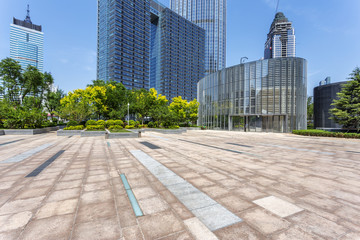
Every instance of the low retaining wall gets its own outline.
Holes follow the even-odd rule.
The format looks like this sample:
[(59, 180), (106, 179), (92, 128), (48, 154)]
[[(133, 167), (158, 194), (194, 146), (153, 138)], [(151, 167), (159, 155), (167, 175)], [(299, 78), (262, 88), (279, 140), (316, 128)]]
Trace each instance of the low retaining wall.
[(105, 136), (106, 131), (88, 131), (84, 130), (86, 131), (82, 131), (80, 135), (82, 136), (80, 137), (92, 137), (101, 136)]
[(107, 134), (105, 136), (106, 139), (110, 139), (127, 138), (137, 138), (141, 137), (141, 133), (135, 132), (124, 132), (116, 133), (112, 133), (108, 131), (107, 130)]
[(0, 135), (5, 135), (5, 134), (4, 130), (0, 130)]
[(81, 134), (81, 132), (85, 131), (83, 130), (65, 130), (61, 129), (57, 131), (57, 136), (73, 136), (77, 135), (80, 136)]
[(165, 134), (181, 134), (187, 132), (187, 129), (182, 128), (178, 129), (161, 129), (151, 128), (147, 128), (144, 130), (151, 132), (157, 132)]
[(6, 136), (7, 135), (33, 135), (38, 134), (47, 133), (51, 131), (56, 131), (60, 128), (57, 126), (55, 127), (50, 127), (38, 129), (7, 129), (3, 130)]

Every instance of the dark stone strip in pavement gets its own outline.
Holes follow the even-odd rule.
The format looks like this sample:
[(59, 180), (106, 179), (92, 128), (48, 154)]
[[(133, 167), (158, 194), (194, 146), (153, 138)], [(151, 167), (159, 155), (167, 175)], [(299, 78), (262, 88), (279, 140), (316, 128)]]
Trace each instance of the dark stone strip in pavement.
[(8, 145), (9, 144), (17, 142), (24, 140), (25, 139), (18, 139), (20, 140), (16, 140), (8, 142), (7, 142), (0, 144), (0, 146)]
[(62, 154), (66, 151), (65, 150), (61, 150), (58, 152), (42, 164), (34, 170), (29, 174), (25, 177), (34, 177), (38, 175), (40, 173), (48, 166), (54, 161)]

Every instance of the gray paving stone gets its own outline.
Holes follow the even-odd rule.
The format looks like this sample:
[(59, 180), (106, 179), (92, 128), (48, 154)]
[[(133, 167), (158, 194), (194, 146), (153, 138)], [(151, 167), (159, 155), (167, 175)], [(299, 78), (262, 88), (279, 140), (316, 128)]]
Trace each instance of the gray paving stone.
[(300, 208), (293, 204), (279, 198), (273, 196), (269, 196), (264, 198), (253, 201), (256, 204), (277, 215), (281, 217), (286, 217), (294, 214), (299, 212), (303, 210), (304, 209)]

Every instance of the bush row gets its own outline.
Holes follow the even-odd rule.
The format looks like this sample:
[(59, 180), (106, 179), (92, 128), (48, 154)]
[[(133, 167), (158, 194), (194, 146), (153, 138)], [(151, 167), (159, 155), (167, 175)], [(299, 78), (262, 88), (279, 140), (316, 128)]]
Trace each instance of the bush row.
[(78, 125), (74, 126), (70, 126), (63, 129), (65, 130), (83, 130), (84, 128), (84, 126), (82, 125)]
[(103, 125), (89, 125), (85, 128), (88, 130), (105, 130), (105, 126)]
[(329, 137), (348, 138), (359, 138), (360, 140), (360, 134), (358, 133), (350, 133), (334, 132), (330, 132), (322, 130), (317, 130), (313, 129), (315, 130), (293, 130), (292, 132), (293, 134), (309, 136), (316, 136)]

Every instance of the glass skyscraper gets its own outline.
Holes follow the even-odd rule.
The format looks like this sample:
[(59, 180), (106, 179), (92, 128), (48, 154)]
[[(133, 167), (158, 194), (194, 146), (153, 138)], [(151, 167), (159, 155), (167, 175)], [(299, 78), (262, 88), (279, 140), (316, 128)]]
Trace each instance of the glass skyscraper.
[(19, 62), (24, 71), (29, 65), (36, 67), (40, 72), (43, 72), (43, 48), (44, 38), (41, 25), (36, 25), (32, 23), (29, 12), (29, 8), (28, 6), (27, 15), (24, 21), (14, 18), (13, 17), (13, 22), (10, 26), (10, 57), (15, 60)]
[(180, 15), (205, 29), (206, 33), (205, 52), (205, 69), (206, 75), (225, 68), (226, 64), (226, 0), (170, 0), (170, 8)]
[(267, 59), (271, 58), (286, 57), (295, 57), (296, 53), (296, 46), (294, 28), (292, 27), (292, 23), (288, 20), (282, 12), (277, 12), (271, 25), (270, 30), (267, 36), (267, 40), (265, 44), (264, 58)]
[(149, 79), (150, 67), (149, 62), (150, 40), (150, 0), (98, 0), (98, 42), (97, 65), (97, 79), (118, 81), (122, 83), (125, 87), (130, 89), (135, 88), (149, 88)]
[(197, 83), (204, 75), (205, 43), (205, 30), (175, 13), (158, 2), (154, 0), (98, 0), (98, 51), (97, 78), (104, 80), (114, 80), (123, 83), (126, 88), (155, 88), (160, 94), (164, 95), (169, 99), (178, 96), (191, 100), (196, 97), (197, 89)]
[(193, 23), (189, 21), (155, 1), (151, 1), (151, 47), (150, 72), (150, 87), (157, 89), (158, 93), (167, 96), (168, 100), (181, 95), (183, 99), (192, 100), (197, 96), (197, 84), (200, 79), (204, 77), (205, 45), (205, 30)]

